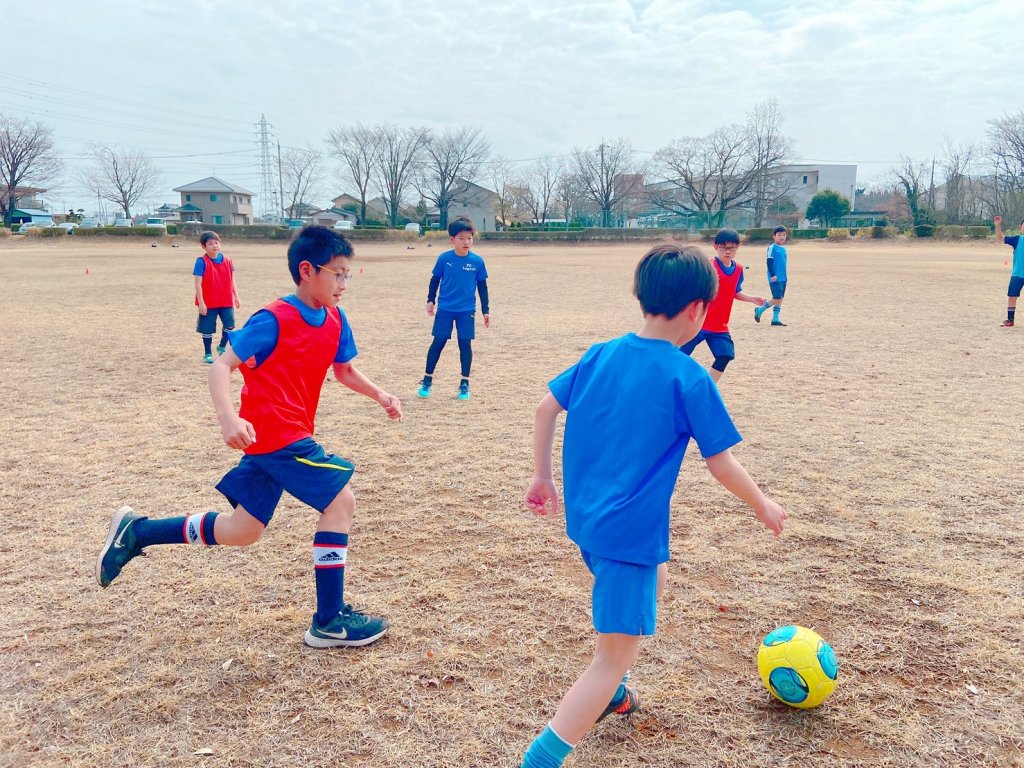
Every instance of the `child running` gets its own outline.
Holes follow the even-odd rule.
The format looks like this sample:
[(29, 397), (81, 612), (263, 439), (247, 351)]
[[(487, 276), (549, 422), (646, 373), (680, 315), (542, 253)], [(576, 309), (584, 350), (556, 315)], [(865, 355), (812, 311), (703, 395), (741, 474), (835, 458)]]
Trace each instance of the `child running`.
[(723, 486), (752, 507), (758, 520), (778, 536), (787, 513), (764, 495), (729, 450), (741, 439), (709, 374), (690, 357), (679, 354), (678, 347), (697, 335), (716, 290), (716, 275), (707, 258), (696, 248), (665, 244), (652, 248), (635, 268), (634, 291), (645, 314), (641, 330), (591, 347), (577, 363), (548, 383), (550, 390), (536, 409), (534, 435), (534, 475), (525, 495), (526, 506), (541, 515), (557, 511), (558, 499), (552, 472), (552, 447), (557, 415), (567, 410), (563, 448), (566, 529), (594, 578), (591, 613), (598, 640), (592, 662), (562, 699), (553, 718), (525, 753), (521, 768), (557, 768), (592, 726), (611, 713), (628, 714), (640, 708), (638, 691), (626, 685), (629, 669), (637, 656), (641, 637), (654, 635), (658, 600), (668, 576), (670, 502), (687, 445), (693, 437), (710, 472)]

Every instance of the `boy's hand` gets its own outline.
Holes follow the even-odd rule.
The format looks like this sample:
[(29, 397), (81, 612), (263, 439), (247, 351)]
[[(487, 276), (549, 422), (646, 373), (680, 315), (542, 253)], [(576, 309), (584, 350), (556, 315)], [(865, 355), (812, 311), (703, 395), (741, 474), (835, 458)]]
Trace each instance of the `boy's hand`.
[(557, 513), (558, 509), (558, 498), (557, 491), (551, 478), (543, 478), (535, 476), (527, 489), (524, 501), (526, 507), (539, 515), (548, 515), (547, 504), (550, 500), (552, 514)]
[(756, 518), (777, 536), (781, 534), (784, 521), (788, 516), (781, 506), (771, 499), (765, 498), (764, 506), (756, 509), (755, 508)]
[(399, 399), (395, 396), (382, 391), (377, 399), (379, 404), (384, 408), (389, 419), (403, 421), (404, 417), (401, 408)]
[(234, 449), (243, 450), (256, 442), (256, 435), (252, 424), (233, 413), (221, 426), (222, 434), (225, 444)]
[(770, 282), (777, 282), (777, 276), (773, 276), (770, 278)]
[(1000, 215), (996, 215), (993, 219), (994, 224), (998, 226), (999, 224), (1000, 226), (1002, 222), (1002, 218)]
[(483, 314), (483, 316), (484, 324), (485, 328), (489, 328), (490, 324), (490, 318), (489, 314)]
[(763, 297), (757, 296), (751, 296), (752, 302), (756, 303), (760, 305), (767, 303), (767, 299)]
[(201, 302), (198, 307), (199, 314), (203, 316), (207, 315), (208, 311), (207, 306)]
[(236, 309), (240, 309), (242, 305), (241, 304), (240, 300), (236, 299), (234, 303), (234, 308)]
[(435, 304), (428, 302), (426, 306), (426, 314), (432, 317), (435, 313)]

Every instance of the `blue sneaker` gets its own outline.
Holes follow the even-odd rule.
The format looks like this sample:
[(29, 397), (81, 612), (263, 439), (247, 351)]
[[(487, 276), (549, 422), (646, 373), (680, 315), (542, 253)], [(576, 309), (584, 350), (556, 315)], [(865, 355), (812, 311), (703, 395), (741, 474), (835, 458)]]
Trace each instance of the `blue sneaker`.
[(385, 634), (390, 626), (384, 617), (376, 617), (357, 611), (347, 604), (327, 625), (319, 625), (314, 614), (310, 629), (305, 632), (304, 641), (306, 645), (316, 648), (345, 647), (363, 646), (373, 643)]
[(215, 349), (218, 355), (222, 355), (226, 352), (226, 347), (222, 346), (217, 346)]
[(760, 323), (762, 314), (768, 309), (769, 305), (760, 305), (754, 309), (754, 316), (755, 322)]
[(207, 364), (211, 364), (214, 362), (214, 358), (211, 352), (203, 355), (203, 362)]
[(596, 721), (600, 722), (608, 716), (612, 714), (629, 715), (639, 710), (641, 703), (640, 697), (637, 691), (627, 686), (622, 700), (616, 703), (610, 703)]
[(107, 588), (130, 560), (139, 555), (144, 555), (142, 547), (138, 545), (134, 530), (134, 524), (145, 517), (137, 514), (131, 507), (123, 506), (115, 513), (111, 522), (106, 542), (97, 559), (96, 572), (98, 582), (102, 588)]
[(462, 400), (466, 400), (470, 399), (469, 384), (464, 381), (460, 383), (458, 392), (457, 399)]
[(420, 384), (418, 391), (419, 398), (428, 398), (430, 395), (432, 384), (432, 379), (428, 377), (424, 377)]

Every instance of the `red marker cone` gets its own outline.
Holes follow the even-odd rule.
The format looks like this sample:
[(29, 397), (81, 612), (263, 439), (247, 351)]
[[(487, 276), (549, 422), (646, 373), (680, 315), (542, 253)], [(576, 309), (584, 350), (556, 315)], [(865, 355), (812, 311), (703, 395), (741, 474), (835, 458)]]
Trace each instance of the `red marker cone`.
[(360, 273), (363, 273), (364, 270), (361, 266), (360, 271)]
[(90, 270), (87, 266), (87, 268), (85, 268), (85, 275), (90, 275)]

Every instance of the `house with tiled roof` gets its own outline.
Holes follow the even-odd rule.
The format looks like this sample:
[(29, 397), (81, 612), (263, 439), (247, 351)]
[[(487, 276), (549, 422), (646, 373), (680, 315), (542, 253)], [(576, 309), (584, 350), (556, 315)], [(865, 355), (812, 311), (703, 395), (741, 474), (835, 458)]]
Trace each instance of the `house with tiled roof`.
[(182, 222), (199, 222), (212, 225), (225, 224), (235, 224), (244, 225), (253, 223), (252, 192), (212, 176), (173, 189), (181, 195), (181, 205), (176, 209)]

